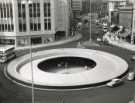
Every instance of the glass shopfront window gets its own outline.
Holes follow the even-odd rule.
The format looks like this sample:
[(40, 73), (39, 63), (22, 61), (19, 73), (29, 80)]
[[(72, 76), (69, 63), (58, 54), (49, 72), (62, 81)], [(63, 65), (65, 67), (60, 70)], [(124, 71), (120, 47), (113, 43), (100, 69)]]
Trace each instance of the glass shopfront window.
[(17, 45), (20, 46), (25, 46), (29, 45), (29, 41), (28, 38), (19, 38), (17, 41)]
[(5, 45), (14, 45), (15, 44), (15, 40), (13, 39), (0, 39), (0, 44)]
[(35, 45), (36, 44), (41, 44), (42, 42), (42, 41), (41, 37), (32, 37), (31, 40), (31, 44)]

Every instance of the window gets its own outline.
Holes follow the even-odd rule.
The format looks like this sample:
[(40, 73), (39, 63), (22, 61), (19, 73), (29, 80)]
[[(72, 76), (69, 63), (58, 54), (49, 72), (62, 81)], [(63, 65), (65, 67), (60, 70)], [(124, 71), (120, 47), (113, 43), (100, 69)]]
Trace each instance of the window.
[(7, 18), (11, 17), (10, 16), (9, 13), (10, 15), (9, 11), (10, 13), (9, 8), (9, 4), (6, 4), (7, 10)]
[(1, 30), (1, 23), (0, 25), (0, 32)]
[(38, 24), (34, 23), (34, 31), (37, 31), (37, 25)]
[(47, 30), (47, 19), (44, 19), (44, 30)]
[(31, 43), (34, 44), (41, 44), (42, 42), (42, 41), (41, 37), (32, 37), (31, 39)]
[(0, 18), (3, 18), (3, 8), (2, 10), (3, 6), (1, 2), (0, 5)]
[(42, 24), (38, 23), (38, 30), (41, 30), (41, 25)]
[(11, 26), (12, 25), (8, 24), (8, 30), (11, 31)]
[(44, 3), (44, 17), (47, 17), (47, 5), (48, 4)]
[(135, 19), (134, 21), (134, 28), (135, 26)]
[(17, 41), (17, 45), (20, 46), (25, 46), (29, 44), (28, 39), (26, 38), (19, 38)]
[(50, 17), (51, 15), (51, 7), (50, 2), (48, 3), (44, 3), (44, 17)]
[(50, 4), (49, 2), (48, 4), (48, 17), (52, 16), (51, 15)]
[(33, 17), (37, 17), (36, 12), (37, 14), (37, 8), (36, 10), (37, 6), (36, 3), (33, 3)]
[(15, 40), (13, 39), (0, 39), (0, 44), (4, 44), (13, 45), (15, 44)]
[(32, 17), (32, 4), (29, 4), (29, 16)]
[(3, 6), (3, 10), (4, 18), (6, 18), (6, 4), (4, 2)]
[(5, 24), (5, 31), (7, 31), (7, 24)]
[(36, 3), (29, 4), (29, 10), (30, 24), (30, 31), (40, 31), (41, 30), (41, 26), (40, 13), (40, 3), (36, 2)]
[(51, 30), (51, 5), (49, 1), (47, 2), (45, 2), (44, 5), (44, 30)]
[(48, 19), (48, 30), (51, 30), (51, 19)]
[(4, 32), (4, 24), (2, 24), (2, 32)]
[(51, 30), (51, 19), (44, 19), (44, 30)]
[(11, 24), (11, 30), (14, 30), (14, 26), (15, 25)]
[(23, 24), (19, 23), (19, 31), (22, 32), (22, 25)]
[(37, 17), (40, 17), (40, 5), (41, 4), (37, 3)]
[(10, 2), (9, 7), (10, 12), (8, 13), (10, 13), (10, 17), (13, 18), (13, 13), (12, 4)]
[(8, 2), (2, 2), (4, 3), (0, 3), (0, 15), (1, 21), (0, 28), (0, 32), (12, 32), (14, 29), (15, 28), (10, 26), (14, 26), (13, 23), (13, 12), (12, 3)]
[(26, 32), (27, 29), (25, 28), (27, 27), (26, 22), (26, 5), (21, 3), (21, 1), (18, 1), (18, 16), (19, 20), (18, 18), (19, 26), (19, 32)]
[(30, 30), (33, 30), (33, 23), (30, 23)]

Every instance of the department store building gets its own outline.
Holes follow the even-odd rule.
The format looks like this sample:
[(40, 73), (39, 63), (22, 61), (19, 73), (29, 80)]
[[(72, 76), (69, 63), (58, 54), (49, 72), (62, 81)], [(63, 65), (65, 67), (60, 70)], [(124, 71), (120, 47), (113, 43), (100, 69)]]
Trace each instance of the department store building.
[(53, 42), (55, 40), (55, 36), (61, 34), (68, 36), (69, 26), (69, 3), (68, 1), (70, 0), (0, 0), (0, 44), (13, 45), (16, 47), (25, 46), (27, 46), (31, 44), (34, 45), (41, 44), (45, 44), (49, 42)]

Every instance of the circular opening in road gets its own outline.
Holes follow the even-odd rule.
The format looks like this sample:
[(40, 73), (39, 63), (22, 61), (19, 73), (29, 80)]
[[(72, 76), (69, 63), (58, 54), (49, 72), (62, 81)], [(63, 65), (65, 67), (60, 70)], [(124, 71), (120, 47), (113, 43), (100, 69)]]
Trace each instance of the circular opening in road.
[[(29, 54), (24, 56), (20, 58), (18, 58), (13, 61), (9, 63), (6, 69), (5, 75), (10, 79), (18, 84), (25, 85), (31, 87), (31, 83), (33, 83), (32, 78), (33, 75), (34, 85), (35, 87), (41, 89), (74, 89), (92, 87), (100, 86), (106, 84), (106, 83), (114, 78), (123, 77), (126, 73), (128, 70), (128, 65), (126, 61), (119, 57), (115, 55), (105, 52), (96, 50), (88, 49), (65, 48), (61, 49), (55, 49), (51, 50), (41, 51), (37, 53), (33, 53), (33, 58), (31, 63), (30, 60), (30, 56)], [(31, 64), (32, 62), (32, 66), (31, 68)]]
[(70, 56), (66, 57), (59, 57), (48, 59), (43, 61), (38, 64), (38, 68), (43, 71), (48, 72), (54, 73), (67, 74), (71, 74), (80, 72), (92, 69), (93, 68), (96, 66), (96, 62), (90, 59), (85, 58), (81, 57), (73, 57)]

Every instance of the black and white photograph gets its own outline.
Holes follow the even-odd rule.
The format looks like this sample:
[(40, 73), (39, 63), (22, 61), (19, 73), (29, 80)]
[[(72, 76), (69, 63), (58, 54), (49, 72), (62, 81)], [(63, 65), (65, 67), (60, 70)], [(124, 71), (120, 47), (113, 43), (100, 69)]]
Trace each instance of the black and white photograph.
[(0, 103), (135, 103), (135, 0), (0, 0)]

